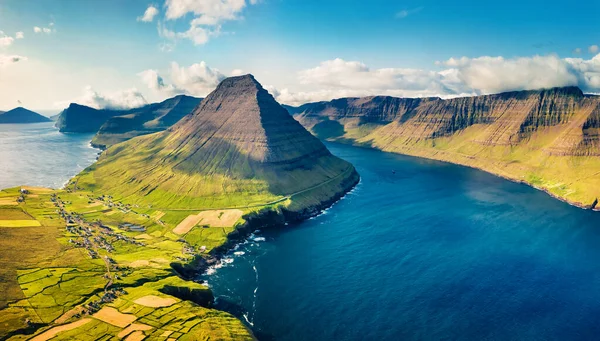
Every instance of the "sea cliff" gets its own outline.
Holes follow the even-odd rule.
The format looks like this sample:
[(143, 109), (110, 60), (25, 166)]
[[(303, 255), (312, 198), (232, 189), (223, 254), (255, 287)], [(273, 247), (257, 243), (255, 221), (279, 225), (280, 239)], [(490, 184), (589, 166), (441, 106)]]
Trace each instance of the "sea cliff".
[(397, 98), (381, 96), (343, 99), (304, 105), (302, 112), (292, 110), (296, 119), (314, 134), (324, 139), (374, 148), (386, 151), (445, 161), (481, 169), (508, 179), (529, 184), (571, 204), (586, 208), (595, 208), (600, 192), (600, 123), (600, 98), (583, 94), (576, 86), (529, 91), (520, 91), (489, 95), (444, 100), (437, 98), (417, 99)]

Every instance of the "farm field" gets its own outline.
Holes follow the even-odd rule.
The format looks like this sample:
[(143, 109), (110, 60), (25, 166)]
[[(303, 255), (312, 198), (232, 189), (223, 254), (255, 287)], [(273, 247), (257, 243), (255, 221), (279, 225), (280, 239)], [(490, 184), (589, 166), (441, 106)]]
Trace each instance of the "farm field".
[[(179, 236), (172, 231), (191, 212), (163, 212), (126, 205), (106, 197), (94, 197), (90, 192), (29, 188), (24, 195), (19, 188), (0, 190), (0, 291), (0, 339), (16, 340), (105, 339), (116, 337), (129, 340), (156, 339), (220, 339), (253, 340), (252, 334), (240, 321), (227, 313), (211, 309), (212, 293), (202, 284), (186, 280), (174, 269), (184, 267), (200, 258), (211, 259), (210, 251), (224, 242), (236, 223), (243, 222), (240, 212), (235, 212), (236, 221), (226, 212), (203, 213), (213, 223), (223, 218), (227, 226), (198, 226), (200, 219)], [(138, 226), (144, 230), (131, 231), (128, 226)]]

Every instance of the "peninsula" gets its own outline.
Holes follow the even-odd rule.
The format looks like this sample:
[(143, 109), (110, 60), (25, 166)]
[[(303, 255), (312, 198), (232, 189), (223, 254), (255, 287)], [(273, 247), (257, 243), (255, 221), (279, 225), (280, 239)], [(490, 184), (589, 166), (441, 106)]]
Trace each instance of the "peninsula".
[(179, 95), (161, 102), (149, 104), (138, 108), (121, 110), (117, 109), (96, 109), (86, 106), (73, 103), (56, 117), (56, 126), (61, 132), (84, 133), (97, 133), (91, 144), (102, 149), (137, 136), (149, 134), (164, 130), (176, 123), (183, 117), (191, 112), (200, 102), (201, 98)]
[[(195, 340), (200, 339), (253, 340), (254, 336), (241, 322), (229, 314), (212, 308), (213, 295), (206, 286), (188, 280), (219, 260), (218, 255), (254, 230), (310, 217), (340, 198), (359, 181), (359, 176), (352, 165), (332, 155), (321, 142), (296, 122), (251, 75), (226, 78), (192, 113), (165, 131), (137, 137), (108, 148), (95, 163), (70, 181), (66, 188), (59, 190), (25, 187), (0, 191), (0, 254), (2, 291), (9, 293), (0, 303), (1, 337), (13, 340), (64, 340), (77, 336), (92, 339), (124, 338), (128, 340), (154, 339)], [(25, 249), (17, 245), (32, 245)]]

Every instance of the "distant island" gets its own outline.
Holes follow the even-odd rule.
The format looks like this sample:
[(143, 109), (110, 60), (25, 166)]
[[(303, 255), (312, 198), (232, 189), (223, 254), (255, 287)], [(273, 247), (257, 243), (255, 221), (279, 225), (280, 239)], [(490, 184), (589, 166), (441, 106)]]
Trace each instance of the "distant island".
[(17, 107), (17, 108), (10, 110), (6, 112), (0, 112), (0, 124), (19, 124), (32, 123), (51, 122), (51, 120), (47, 117), (22, 107)]
[(73, 103), (56, 117), (56, 127), (62, 132), (85, 133), (97, 132), (92, 141), (92, 145), (102, 148), (127, 140), (134, 137), (164, 130), (177, 122), (184, 116), (190, 113), (200, 103), (201, 99), (184, 95), (179, 95), (159, 103), (150, 104), (137, 108), (120, 110), (116, 109), (97, 109)]
[(330, 101), (311, 103), (298, 107), (288, 107), (288, 111), (311, 132), (322, 139), (365, 146), (386, 151), (440, 160), (477, 168), (519, 182), (524, 182), (580, 207), (596, 209), (600, 195), (600, 163), (596, 160), (600, 154), (600, 97), (585, 95), (578, 87), (562, 87), (549, 89), (526, 91), (517, 91), (498, 94), (444, 100), (439, 98), (398, 98), (386, 96), (378, 96), (358, 98), (343, 98)]

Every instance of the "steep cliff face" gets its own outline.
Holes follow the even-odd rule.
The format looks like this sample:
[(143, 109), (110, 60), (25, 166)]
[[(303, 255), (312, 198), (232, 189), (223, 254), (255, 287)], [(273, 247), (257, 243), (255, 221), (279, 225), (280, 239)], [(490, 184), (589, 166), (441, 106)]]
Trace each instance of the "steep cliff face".
[(102, 124), (97, 133), (92, 140), (92, 144), (104, 148), (124, 141), (137, 136), (163, 131), (177, 122), (186, 115), (191, 113), (194, 108), (200, 103), (201, 99), (184, 95), (180, 95), (161, 102), (147, 105), (140, 108), (122, 111), (120, 115), (112, 117)]
[[(476, 167), (519, 181), (525, 181), (548, 191), (552, 194), (583, 206), (592, 204), (600, 194), (600, 141), (600, 97), (586, 96), (576, 86), (532, 91), (521, 91), (490, 95), (442, 100), (397, 99), (376, 97), (341, 99), (330, 102), (305, 105), (308, 109), (293, 115), (316, 135), (331, 140), (367, 145), (383, 150), (438, 159)], [(319, 134), (319, 128), (325, 125), (337, 128), (327, 130), (328, 135)]]
[(86, 133), (93, 132), (97, 132), (100, 127), (110, 118), (122, 114), (122, 112), (117, 110), (100, 110), (74, 103), (71, 103), (68, 108), (67, 108), (60, 113), (56, 122), (56, 126), (60, 132)]
[(225, 79), (192, 113), (164, 132), (135, 138), (108, 149), (99, 160), (79, 177), (79, 185), (120, 197), (126, 197), (129, 202), (143, 204), (164, 205), (158, 207), (233, 207), (258, 205), (291, 199), (291, 209), (301, 210), (310, 205), (326, 201), (353, 186), (359, 178), (352, 165), (332, 155), (321, 142), (296, 122), (251, 75)]
[(171, 126), (188, 114), (197, 106), (202, 99), (183, 95), (179, 95), (159, 103), (154, 103), (131, 109), (97, 109), (73, 103), (58, 115), (56, 126), (62, 132), (82, 133), (87, 132), (98, 132), (91, 143), (97, 146), (106, 147), (127, 140), (136, 136), (162, 131)]

